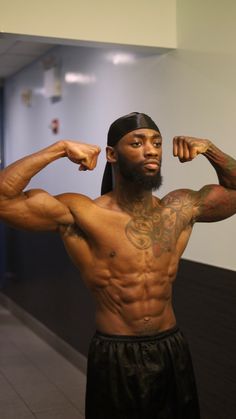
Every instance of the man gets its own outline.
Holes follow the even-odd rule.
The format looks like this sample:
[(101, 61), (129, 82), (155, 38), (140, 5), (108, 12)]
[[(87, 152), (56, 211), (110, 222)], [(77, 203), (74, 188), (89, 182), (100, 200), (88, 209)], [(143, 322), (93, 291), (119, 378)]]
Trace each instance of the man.
[(198, 419), (200, 415), (192, 365), (187, 343), (177, 326), (172, 306), (172, 285), (176, 276), (180, 258), (187, 244), (195, 222), (210, 222), (224, 219), (236, 213), (236, 161), (215, 147), (211, 141), (187, 137), (175, 137), (173, 143), (173, 153), (182, 162), (189, 161), (201, 154), (205, 156), (218, 173), (219, 185), (206, 185), (198, 192), (186, 189), (177, 190), (160, 199), (152, 195), (152, 191), (161, 185), (162, 138), (158, 128), (151, 118), (145, 114), (133, 113), (122, 117), (112, 124), (108, 132), (107, 163), (102, 186), (102, 196), (94, 200), (80, 194), (68, 193), (53, 197), (43, 190), (32, 190), (23, 192), (31, 178), (54, 160), (65, 157), (79, 165), (80, 170), (91, 170), (95, 168), (100, 149), (96, 146), (69, 141), (60, 141), (32, 155), (19, 160), (2, 171), (0, 177), (0, 218), (15, 227), (33, 230), (57, 230), (60, 234), (68, 252), (96, 299), (96, 321), (97, 331), (91, 342), (88, 361), (86, 408), (86, 419)]

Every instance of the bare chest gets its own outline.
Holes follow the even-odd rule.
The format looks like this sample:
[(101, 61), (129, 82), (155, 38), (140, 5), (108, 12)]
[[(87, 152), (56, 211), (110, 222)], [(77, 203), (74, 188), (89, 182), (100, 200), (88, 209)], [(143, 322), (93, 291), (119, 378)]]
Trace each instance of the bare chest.
[(186, 217), (172, 208), (155, 208), (151, 213), (147, 213), (138, 209), (131, 215), (121, 212), (110, 211), (104, 210), (95, 215), (93, 219), (88, 222), (87, 218), (78, 220), (79, 225), (72, 226), (64, 236), (64, 240), (68, 251), (78, 266), (82, 266), (86, 271), (87, 268), (95, 270), (94, 274), (98, 276), (104, 271), (109, 276), (118, 274), (118, 270), (120, 275), (131, 272), (136, 272), (148, 274), (150, 272), (163, 271), (169, 274), (169, 270), (174, 272), (180, 256), (187, 243), (190, 233), (188, 229), (188, 221)]
[(185, 240), (183, 233), (188, 229), (188, 224), (185, 218), (172, 209), (168, 208), (160, 209), (158, 208), (147, 214), (143, 211), (137, 211), (131, 216), (125, 214), (101, 220), (95, 230), (96, 232), (95, 239), (100, 249), (105, 245), (110, 253), (111, 258), (113, 254), (132, 255), (136, 254), (140, 258), (144, 258), (146, 262), (154, 258), (157, 259), (163, 256), (167, 256), (175, 253), (180, 239)]

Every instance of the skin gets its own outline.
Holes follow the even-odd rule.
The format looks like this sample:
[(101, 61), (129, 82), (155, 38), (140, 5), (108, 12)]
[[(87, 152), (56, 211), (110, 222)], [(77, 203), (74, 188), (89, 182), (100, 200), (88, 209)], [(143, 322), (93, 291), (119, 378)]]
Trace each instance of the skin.
[(152, 192), (144, 190), (136, 185), (125, 180), (119, 170), (119, 156), (125, 157), (128, 164), (137, 165), (143, 175), (152, 176), (160, 170), (162, 153), (162, 139), (159, 132), (148, 129), (139, 129), (124, 136), (114, 148), (107, 147), (107, 160), (113, 165), (115, 180), (115, 187), (113, 191), (94, 200), (79, 194), (67, 193), (54, 197), (42, 190), (34, 190), (23, 192), (32, 176), (56, 159), (67, 157), (74, 163), (79, 164), (79, 170), (94, 170), (101, 149), (96, 146), (70, 141), (60, 141), (49, 147), (14, 163), (0, 173), (0, 218), (15, 227), (32, 230), (58, 231), (72, 260), (79, 270), (83, 279), (95, 297), (96, 305), (96, 325), (98, 330), (106, 333), (128, 335), (142, 335), (153, 334), (171, 328), (177, 323), (172, 305), (172, 286), (176, 277), (179, 261), (187, 244), (195, 222), (209, 222), (222, 220), (236, 213), (236, 161), (213, 145), (211, 141), (183, 136), (173, 138), (173, 153), (182, 163), (190, 161), (200, 154), (204, 155), (215, 169), (219, 180), (219, 185), (208, 185), (197, 191), (182, 189), (171, 192), (162, 199), (153, 196)]

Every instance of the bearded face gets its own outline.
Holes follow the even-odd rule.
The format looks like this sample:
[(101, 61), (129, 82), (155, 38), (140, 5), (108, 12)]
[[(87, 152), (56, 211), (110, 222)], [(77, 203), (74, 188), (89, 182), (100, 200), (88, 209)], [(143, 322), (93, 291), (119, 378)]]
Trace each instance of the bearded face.
[(137, 162), (132, 162), (119, 152), (118, 153), (117, 165), (120, 173), (125, 180), (130, 183), (138, 186), (142, 189), (147, 191), (156, 190), (162, 185), (162, 179), (160, 167), (159, 167), (158, 171), (144, 171), (144, 162), (135, 163)]

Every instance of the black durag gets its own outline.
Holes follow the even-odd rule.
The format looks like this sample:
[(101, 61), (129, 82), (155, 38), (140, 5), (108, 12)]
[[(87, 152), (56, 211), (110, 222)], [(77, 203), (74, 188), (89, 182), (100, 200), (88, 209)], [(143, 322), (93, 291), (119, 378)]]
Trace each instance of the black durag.
[[(152, 129), (159, 132), (161, 132), (153, 120), (147, 115), (143, 113), (134, 112), (127, 115), (121, 117), (114, 121), (111, 125), (108, 132), (107, 141), (107, 145), (114, 147), (119, 141), (123, 137), (130, 132), (139, 129), (145, 128)], [(109, 192), (113, 189), (113, 183), (112, 168), (111, 164), (107, 161), (103, 176), (101, 190), (101, 196)]]

